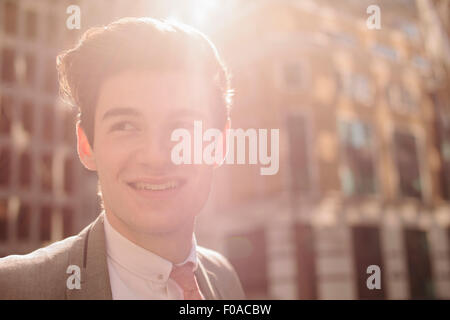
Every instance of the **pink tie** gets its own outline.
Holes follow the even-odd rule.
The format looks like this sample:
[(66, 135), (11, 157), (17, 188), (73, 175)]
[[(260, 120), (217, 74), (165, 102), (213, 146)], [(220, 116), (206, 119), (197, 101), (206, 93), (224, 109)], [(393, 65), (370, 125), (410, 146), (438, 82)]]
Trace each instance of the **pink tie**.
[(193, 267), (191, 263), (187, 263), (181, 266), (175, 266), (174, 264), (170, 277), (182, 288), (184, 295), (184, 300), (204, 300), (204, 298), (200, 291), (193, 271)]

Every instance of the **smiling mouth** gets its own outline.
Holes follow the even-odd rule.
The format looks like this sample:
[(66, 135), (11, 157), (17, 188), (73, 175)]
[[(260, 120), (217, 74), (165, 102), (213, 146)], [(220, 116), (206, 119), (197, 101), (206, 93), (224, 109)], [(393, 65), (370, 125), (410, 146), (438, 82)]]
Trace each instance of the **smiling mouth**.
[(162, 183), (152, 183), (140, 181), (133, 182), (129, 182), (128, 185), (132, 188), (139, 191), (141, 190), (156, 191), (174, 190), (180, 187), (184, 184), (184, 181), (174, 180), (169, 180), (169, 181)]

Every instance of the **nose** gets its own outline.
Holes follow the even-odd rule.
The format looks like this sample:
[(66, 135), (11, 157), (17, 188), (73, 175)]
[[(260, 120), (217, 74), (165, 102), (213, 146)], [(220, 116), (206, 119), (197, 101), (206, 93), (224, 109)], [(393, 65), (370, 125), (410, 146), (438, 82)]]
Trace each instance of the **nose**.
[(157, 175), (163, 175), (173, 168), (170, 156), (170, 144), (162, 133), (154, 130), (143, 135), (135, 154), (135, 158), (138, 165), (142, 167), (150, 174)]

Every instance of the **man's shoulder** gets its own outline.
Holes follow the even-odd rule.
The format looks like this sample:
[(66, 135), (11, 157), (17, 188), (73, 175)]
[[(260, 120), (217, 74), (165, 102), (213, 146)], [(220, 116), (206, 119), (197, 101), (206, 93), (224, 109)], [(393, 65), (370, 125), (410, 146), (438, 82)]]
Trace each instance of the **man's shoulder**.
[(11, 255), (0, 259), (0, 298), (5, 299), (19, 299), (28, 298), (32, 299), (41, 298), (63, 298), (65, 293), (65, 282), (67, 277), (66, 270), (70, 263), (72, 257), (76, 257), (81, 255), (73, 253), (82, 251), (83, 243), (83, 231), (79, 234), (59, 241), (24, 255)]
[(0, 274), (7, 273), (12, 273), (20, 271), (24, 271), (30, 268), (33, 268), (40, 265), (49, 267), (52, 263), (67, 260), (70, 251), (77, 243), (81, 238), (77, 235), (76, 235), (51, 244), (45, 247), (36, 250), (30, 253), (22, 255), (10, 255), (0, 259)]
[(197, 248), (198, 258), (211, 277), (212, 275), (215, 279), (220, 288), (221, 293), (224, 299), (244, 299), (244, 294), (240, 280), (235, 270), (227, 258), (218, 252), (213, 250), (198, 246)]

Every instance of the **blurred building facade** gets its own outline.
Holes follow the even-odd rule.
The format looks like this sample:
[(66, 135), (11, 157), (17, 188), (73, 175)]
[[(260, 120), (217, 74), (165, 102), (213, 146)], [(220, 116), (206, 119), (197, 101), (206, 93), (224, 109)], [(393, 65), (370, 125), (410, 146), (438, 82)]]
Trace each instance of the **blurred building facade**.
[[(92, 221), (100, 211), (97, 195), (97, 180), (95, 175), (82, 168), (76, 152), (76, 137), (75, 133), (76, 109), (63, 103), (59, 97), (56, 67), (56, 56), (63, 50), (73, 47), (81, 34), (90, 26), (104, 24), (121, 16), (142, 14), (145, 1), (136, 1), (134, 6), (118, 1), (112, 1), (110, 8), (105, 1), (11, 0), (0, 0), (0, 256), (27, 253), (42, 246), (77, 233)], [(67, 12), (69, 5), (78, 5), (81, 9), (81, 29), (69, 29), (65, 23), (73, 11)]]
[[(90, 27), (105, 24), (124, 16), (144, 16), (151, 12), (161, 17), (168, 8), (165, 2), (155, 3), (144, 0), (128, 1), (114, 0), (110, 1), (70, 0), (0, 0), (0, 257), (12, 254), (25, 254), (50, 243), (78, 233), (94, 219), (101, 210), (97, 196), (97, 177), (81, 166), (76, 151), (75, 125), (77, 113), (76, 107), (66, 105), (59, 96), (55, 57), (64, 50), (74, 46), (83, 32)], [(80, 28), (69, 28), (66, 22), (73, 13), (72, 4), (80, 8)]]
[(40, 246), (74, 234), (86, 223), (83, 218), (95, 203), (86, 194), (92, 184), (84, 176), (74, 148), (75, 136), (73, 112), (59, 102), (55, 59), (63, 41), (68, 41), (70, 36), (63, 27), (65, 9), (55, 2), (33, 1), (0, 1), (0, 177), (0, 256), (16, 253), (27, 253)]
[[(231, 125), (236, 128), (280, 128), (280, 172), (273, 176), (260, 176), (258, 166), (226, 166), (217, 172), (217, 184), (208, 213), (203, 216), (205, 239), (227, 255), (235, 266), (250, 297), (278, 299), (407, 299), (450, 298), (450, 253), (448, 151), (448, 121), (450, 102), (449, 69), (442, 59), (433, 59), (427, 48), (426, 37), (433, 37), (435, 41), (448, 41), (448, 15), (433, 23), (441, 27), (438, 32), (426, 28), (413, 1), (258, 1), (236, 13), (230, 27), (221, 30), (226, 60), (233, 73), (233, 84), (236, 91)], [(381, 30), (368, 30), (366, 7), (377, 3), (381, 10)], [(369, 290), (365, 282), (371, 274), (366, 271), (371, 264), (381, 268), (381, 290)], [(436, 15), (438, 6), (448, 9), (448, 2), (426, 2)]]
[[(249, 298), (290, 299), (450, 298), (450, 82), (448, 65), (426, 48), (427, 30), (437, 38), (436, 32), (425, 27), (415, 1), (340, 1), (338, 6), (331, 1), (233, 1), (239, 5), (218, 20), (214, 28), (204, 30), (217, 45), (233, 75), (232, 83), (236, 91), (231, 123), (234, 128), (280, 128), (280, 170), (275, 176), (260, 176), (259, 165), (225, 165), (217, 170), (209, 201), (198, 222), (198, 243), (217, 250), (229, 257), (239, 274)], [(82, 169), (75, 152), (74, 113), (58, 100), (55, 59), (58, 52), (73, 45), (79, 35), (89, 26), (102, 24), (123, 16), (166, 16), (169, 5), (177, 1), (60, 1), (0, 0), (0, 256), (26, 252), (79, 231), (97, 215), (99, 210), (96, 198), (96, 177)], [(81, 6), (82, 30), (69, 30), (65, 27), (66, 9), (71, 3)], [(381, 30), (369, 30), (366, 25), (367, 5), (379, 3), (381, 10)], [(366, 284), (368, 265), (377, 265), (381, 268), (382, 290), (368, 290)], [(433, 7), (442, 30), (450, 31), (442, 1), (424, 1)]]

